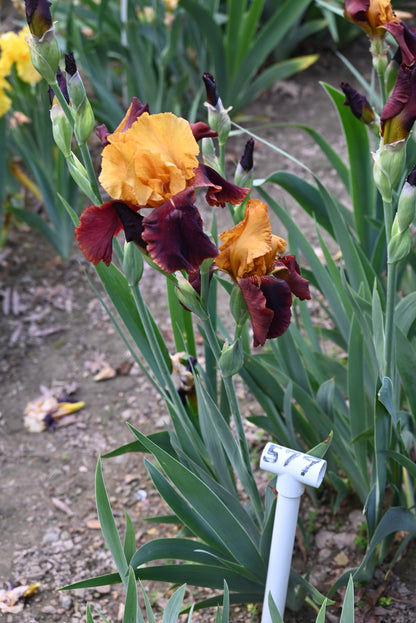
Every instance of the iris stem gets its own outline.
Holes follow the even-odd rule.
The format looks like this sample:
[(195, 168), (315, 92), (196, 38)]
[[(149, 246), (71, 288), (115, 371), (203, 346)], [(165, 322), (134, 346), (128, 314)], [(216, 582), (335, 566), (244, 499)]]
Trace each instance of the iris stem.
[[(91, 189), (94, 195), (96, 203), (99, 205), (102, 203), (102, 199), (97, 180), (94, 169), (92, 164), (91, 155), (85, 142), (84, 144), (79, 146), (84, 166), (86, 170)], [(74, 120), (72, 112), (66, 100), (61, 91), (57, 81), (51, 85), (55, 95), (67, 119), (70, 124), (72, 129), (74, 129)]]
[[(387, 268), (386, 306), (385, 325), (384, 358), (384, 367), (383, 374), (392, 380), (394, 390), (396, 390), (396, 379), (392, 378), (394, 369), (393, 362), (395, 355), (395, 337), (394, 333), (395, 317), (396, 292), (397, 284), (397, 263), (392, 264), (388, 263)], [(387, 249), (391, 238), (392, 220), (392, 214), (393, 208), (391, 202), (383, 201), (384, 218), (386, 242)]]
[[(223, 377), (222, 380), (225, 390), (236, 430), (237, 438), (241, 454), (247, 470), (247, 476), (246, 487), (258, 519), (261, 523), (262, 511), (262, 505), (257, 486), (254, 477), (251, 465), (249, 450), (245, 433), (243, 421), (232, 377)], [(221, 351), (217, 336), (214, 331), (209, 317), (205, 319), (201, 319), (207, 339), (218, 365), (220, 359)]]

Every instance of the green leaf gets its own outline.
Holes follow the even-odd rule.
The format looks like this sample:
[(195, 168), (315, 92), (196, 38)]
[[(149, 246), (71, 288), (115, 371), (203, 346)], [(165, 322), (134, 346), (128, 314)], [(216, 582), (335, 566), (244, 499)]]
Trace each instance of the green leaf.
[(253, 81), (247, 89), (240, 93), (234, 108), (240, 109), (249, 102), (254, 100), (258, 95), (278, 81), (287, 79), (288, 77), (305, 70), (317, 61), (320, 56), (313, 54), (284, 60), (274, 64), (261, 71), (261, 72)]
[[(137, 440), (135, 440), (101, 456), (105, 459), (112, 458), (128, 453), (137, 452), (144, 453), (148, 450)], [(149, 434), (148, 438), (155, 442), (160, 447), (169, 453), (174, 454), (171, 444), (169, 431), (157, 431), (159, 432)]]
[[(105, 266), (101, 261), (95, 268), (112, 302), (125, 325), (131, 338), (137, 346), (139, 350), (157, 378), (163, 388), (165, 384), (163, 376), (156, 362), (149, 344), (148, 339), (136, 307), (132, 293), (124, 276), (118, 268), (113, 264)], [(170, 358), (165, 344), (161, 338), (159, 343), (165, 360), (170, 366)], [(156, 334), (160, 335), (159, 331), (155, 326)]]
[(297, 175), (286, 171), (276, 171), (267, 177), (265, 181), (279, 185), (292, 195), (292, 196), (306, 212), (313, 218), (333, 237), (333, 231), (331, 222), (319, 191), (317, 188)]
[(316, 623), (325, 623), (326, 606), (327, 606), (328, 601), (329, 600), (325, 599), (321, 606), (316, 619)]
[(396, 355), (397, 367), (402, 381), (405, 394), (412, 414), (416, 417), (416, 355), (414, 341), (410, 341), (398, 327), (396, 333)]
[(273, 597), (271, 592), (270, 590), (267, 598), (268, 600), (268, 606), (271, 619), (272, 623), (283, 623), (283, 620), (281, 615), (273, 599)]
[[(351, 326), (348, 354), (348, 367), (347, 365), (348, 379), (349, 415), (350, 423), (350, 432), (351, 438), (355, 438), (361, 435), (368, 425), (367, 409), (368, 405), (365, 396), (365, 385), (364, 381), (365, 373), (364, 367), (365, 363), (364, 354), (364, 341), (361, 327), (357, 320), (357, 316), (353, 315)], [(368, 469), (367, 462), (367, 445), (365, 441), (356, 441), (353, 446), (357, 464), (363, 475), (367, 474)]]
[(395, 316), (395, 320), (396, 324), (400, 329), (406, 336), (409, 332), (416, 319), (416, 292), (412, 292), (400, 300), (396, 307)]
[(201, 479), (197, 477), (185, 467), (161, 449), (138, 431), (131, 426), (132, 431), (137, 437), (157, 459), (166, 473), (181, 493), (184, 502), (195, 514), (196, 520), (210, 526), (212, 532), (215, 536), (215, 540), (240, 564), (247, 567), (252, 573), (261, 577), (265, 576), (266, 571), (265, 564), (258, 552), (256, 544), (252, 541), (244, 527), (234, 517), (226, 506)]
[(131, 560), (131, 565), (134, 569), (153, 561), (167, 559), (181, 560), (194, 563), (203, 564), (222, 564), (226, 565), (227, 561), (224, 558), (223, 552), (194, 539), (176, 537), (174, 538), (163, 538), (153, 539), (140, 547), (135, 553)]
[(375, 187), (373, 181), (371, 156), (367, 127), (355, 118), (349, 107), (344, 106), (345, 98), (344, 94), (325, 83), (321, 83), (335, 105), (342, 123), (347, 144), (350, 169), (352, 198), (355, 221), (355, 228), (361, 244), (364, 249), (371, 249), (373, 237), (376, 233), (370, 225), (371, 219), (374, 215), (375, 203)]
[(130, 566), (128, 581), (124, 612), (123, 617), (123, 623), (137, 623), (138, 603), (137, 589), (136, 580), (133, 569)]
[(136, 550), (136, 544), (134, 527), (129, 515), (125, 510), (125, 517), (126, 523), (124, 539), (124, 545), (123, 547), (126, 560), (129, 565), (130, 561)]
[(401, 454), (392, 450), (386, 450), (385, 455), (391, 458), (407, 470), (413, 479), (414, 478), (416, 481), (416, 464), (409, 458), (403, 454)]
[(143, 580), (158, 581), (176, 584), (185, 583), (192, 586), (212, 588), (222, 590), (224, 579), (229, 586), (231, 592), (239, 592), (239, 600), (244, 599), (243, 595), (248, 592), (257, 594), (256, 602), (262, 600), (264, 589), (264, 582), (261, 581), (257, 582), (248, 579), (235, 571), (220, 566), (212, 565), (206, 565), (188, 564), (184, 564), (170, 564), (144, 567), (136, 570), (136, 576)]
[(326, 156), (329, 162), (334, 168), (347, 191), (350, 192), (350, 182), (349, 169), (340, 155), (324, 137), (318, 132), (312, 128), (301, 124), (292, 124), (284, 127), (292, 127), (300, 129), (306, 132), (316, 143), (321, 149)]
[(354, 586), (352, 576), (351, 574), (348, 581), (347, 589), (344, 598), (343, 606), (341, 612), (340, 623), (354, 623)]
[(94, 623), (89, 604), (87, 602), (86, 611), (86, 623)]
[(96, 502), (99, 519), (103, 536), (111, 553), (120, 576), (124, 584), (127, 585), (128, 579), (128, 565), (124, 551), (117, 529), (110, 504), (108, 498), (103, 478), (100, 458), (97, 463), (96, 476)]
[(177, 623), (181, 608), (184, 596), (186, 585), (182, 585), (182, 586), (178, 588), (168, 601), (163, 612), (162, 623)]
[(366, 554), (356, 574), (355, 578), (360, 579), (364, 572), (366, 567), (374, 556), (377, 547), (386, 537), (399, 531), (404, 531), (412, 535), (416, 535), (416, 518), (411, 511), (398, 507), (390, 507), (382, 517), (376, 528), (372, 537)]

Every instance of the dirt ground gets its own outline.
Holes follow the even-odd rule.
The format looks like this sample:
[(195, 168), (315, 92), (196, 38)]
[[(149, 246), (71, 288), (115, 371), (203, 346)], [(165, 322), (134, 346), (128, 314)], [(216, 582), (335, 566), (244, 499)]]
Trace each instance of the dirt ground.
[[(39, 582), (41, 586), (19, 615), (2, 614), (0, 620), (9, 623), (78, 622), (84, 620), (87, 602), (115, 623), (121, 620), (123, 596), (119, 586), (91, 590), (56, 592), (63, 585), (94, 575), (110, 572), (114, 566), (99, 531), (94, 498), (94, 474), (98, 456), (132, 440), (127, 421), (146, 434), (165, 427), (166, 407), (133, 364), (131, 358), (86, 279), (85, 270), (94, 279), (94, 273), (75, 246), (70, 261), (62, 262), (42, 238), (24, 228), (14, 228), (0, 255), (0, 366), (1, 384), (0, 417), (0, 586)], [(316, 509), (306, 495), (302, 501), (302, 515), (309, 528), (310, 544), (299, 538), (295, 547), (295, 564), (298, 569), (311, 571), (311, 581), (322, 591), (362, 556), (359, 535), (363, 518), (359, 505), (350, 499), (334, 518), (324, 491), (320, 506)], [(280, 122), (296, 122), (312, 125), (342, 150), (344, 141), (331, 105), (318, 82), (323, 79), (336, 86), (350, 75), (333, 54), (325, 52), (316, 67), (274, 88), (245, 112)], [(143, 519), (157, 513), (162, 505), (144, 468), (142, 456), (127, 455), (103, 462), (104, 476), (117, 521), (123, 526), (123, 508), (130, 513), (136, 532), (137, 546), (156, 535), (156, 528)], [(373, 583), (356, 591), (356, 621), (406, 623), (415, 620), (416, 590), (415, 550), (411, 547), (386, 580), (383, 569), (378, 570)], [(81, 411), (62, 420), (57, 429), (33, 435), (22, 425), (26, 403), (47, 392), (58, 396), (65, 393), (86, 403)], [(337, 187), (337, 181), (308, 137), (292, 129), (267, 129), (263, 135), (307, 163)], [(167, 345), (173, 349), (163, 284), (149, 269), (142, 280), (146, 301), (156, 314)], [(259, 177), (279, 168), (289, 168), (293, 165), (258, 143), (255, 150), (256, 173)], [(167, 586), (150, 584), (145, 588), (156, 608), (166, 604)], [(312, 609), (305, 607), (299, 614), (286, 613), (286, 623), (308, 623), (316, 618)], [(354, 61), (368, 68), (366, 41), (354, 45)], [(113, 379), (96, 381), (94, 376), (108, 366), (117, 371)], [(235, 621), (250, 621), (253, 612), (237, 608), (232, 615)], [(194, 621), (214, 621), (213, 612), (195, 615)], [(240, 136), (233, 141), (234, 157), (241, 151), (244, 141)], [(337, 607), (329, 609), (328, 620), (338, 621)], [(244, 405), (251, 399), (241, 387)], [(305, 218), (304, 227), (311, 227), (307, 219), (297, 212), (297, 218)], [(186, 601), (192, 601), (192, 587), (187, 592)]]

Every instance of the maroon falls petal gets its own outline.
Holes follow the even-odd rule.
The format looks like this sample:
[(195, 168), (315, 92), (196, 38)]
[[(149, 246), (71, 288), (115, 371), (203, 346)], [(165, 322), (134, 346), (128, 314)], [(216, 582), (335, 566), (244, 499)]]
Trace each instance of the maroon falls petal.
[(267, 338), (274, 314), (273, 310), (266, 308), (266, 298), (260, 288), (256, 277), (243, 278), (239, 280), (238, 284), (242, 292), (251, 319), (253, 331), (253, 343), (254, 347), (263, 346)]
[(117, 212), (114, 208), (112, 200), (99, 206), (93, 205), (84, 210), (79, 219), (79, 224), (75, 229), (75, 234), (77, 241), (79, 247), (84, 254), (87, 260), (96, 265), (102, 260), (107, 266), (110, 264), (112, 256), (112, 240), (122, 229), (122, 223)]
[(397, 42), (399, 46), (401, 54), (401, 62), (409, 66), (416, 62), (416, 30), (410, 27), (404, 22), (390, 22), (384, 25), (384, 27), (388, 32), (390, 32)]
[(204, 164), (200, 164), (195, 170), (195, 176), (193, 184), (194, 188), (205, 187), (209, 187), (205, 198), (210, 206), (219, 206), (224, 207), (227, 202), (233, 205), (242, 203), (249, 193), (250, 189), (237, 186), (227, 181), (218, 173), (212, 168)]
[(290, 324), (292, 298), (289, 286), (285, 281), (276, 278), (270, 275), (259, 277), (254, 277), (244, 278), (239, 280), (239, 284), (251, 318), (254, 337), (253, 346), (264, 345), (266, 339), (275, 338), (281, 336), (288, 328)]
[(288, 255), (279, 259), (276, 263), (277, 267), (282, 264), (288, 271), (282, 271), (282, 274), (277, 273), (275, 276), (282, 279), (287, 282), (290, 288), (291, 292), (301, 300), (310, 300), (309, 281), (301, 276), (299, 265), (296, 261), (296, 255)]
[(195, 271), (206, 258), (215, 257), (219, 251), (203, 231), (201, 218), (194, 204), (195, 194), (191, 188), (180, 193), (152, 211), (150, 215), (145, 217), (143, 221), (144, 227), (143, 238), (147, 243), (147, 251), (154, 261), (165, 271), (170, 273), (183, 269), (189, 272)]

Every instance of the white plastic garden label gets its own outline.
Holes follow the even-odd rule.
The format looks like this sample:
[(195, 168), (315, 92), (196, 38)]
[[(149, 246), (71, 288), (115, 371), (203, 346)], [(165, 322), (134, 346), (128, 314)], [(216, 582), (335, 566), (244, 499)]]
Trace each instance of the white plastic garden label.
[(283, 619), (297, 522), (301, 495), (304, 491), (305, 486), (319, 487), (322, 482), (326, 469), (327, 461), (272, 443), (268, 443), (263, 450), (260, 462), (260, 468), (278, 475), (276, 489), (278, 493), (269, 560), (263, 607), (262, 623), (271, 623), (271, 619), (268, 604), (268, 596), (270, 592)]

